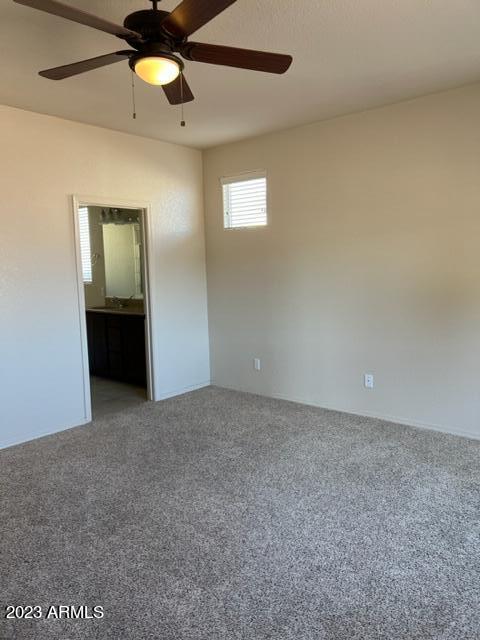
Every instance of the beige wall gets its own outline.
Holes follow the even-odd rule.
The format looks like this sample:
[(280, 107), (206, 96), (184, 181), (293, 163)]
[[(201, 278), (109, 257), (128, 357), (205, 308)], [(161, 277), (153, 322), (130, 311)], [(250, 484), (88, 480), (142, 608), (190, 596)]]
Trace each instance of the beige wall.
[(203, 209), (202, 162), (200, 151), (0, 106), (0, 299), (1, 303), (0, 324), (0, 447), (85, 422), (83, 379), (71, 195), (76, 194), (101, 199), (151, 203), (151, 265), (153, 344), (155, 374), (154, 385), (157, 400), (209, 382)]
[[(207, 257), (212, 375), (215, 384), (361, 413), (393, 418), (405, 422), (480, 436), (480, 86), (474, 86), (393, 106), (209, 150), (204, 155), (207, 233)], [(259, 169), (268, 170), (270, 225), (266, 229), (224, 231), (219, 177)], [(374, 373), (376, 388), (367, 391), (363, 386), (363, 373)], [(252, 358), (262, 358), (262, 372), (254, 372)]]

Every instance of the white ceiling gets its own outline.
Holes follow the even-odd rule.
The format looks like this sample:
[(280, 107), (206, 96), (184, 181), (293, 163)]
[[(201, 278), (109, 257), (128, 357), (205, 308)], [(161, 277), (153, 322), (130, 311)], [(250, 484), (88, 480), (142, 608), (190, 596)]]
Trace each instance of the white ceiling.
[[(240, 0), (192, 36), (193, 40), (289, 53), (294, 56), (294, 63), (285, 76), (278, 76), (190, 62), (186, 63), (186, 75), (197, 100), (186, 106), (187, 128), (180, 128), (180, 108), (169, 106), (161, 90), (137, 81), (137, 121), (131, 118), (131, 81), (128, 63), (123, 62), (60, 82), (54, 82), (38, 77), (37, 71), (124, 48), (124, 43), (114, 37), (14, 3), (10, 0), (0, 0), (0, 53), (2, 57), (2, 76), (0, 84), (0, 103), (145, 136), (201, 148), (398, 101), (480, 80), (480, 2), (476, 0)], [(151, 6), (146, 0), (67, 0), (72, 4), (118, 23), (130, 12)], [(163, 0), (160, 9), (172, 10), (180, 0)]]

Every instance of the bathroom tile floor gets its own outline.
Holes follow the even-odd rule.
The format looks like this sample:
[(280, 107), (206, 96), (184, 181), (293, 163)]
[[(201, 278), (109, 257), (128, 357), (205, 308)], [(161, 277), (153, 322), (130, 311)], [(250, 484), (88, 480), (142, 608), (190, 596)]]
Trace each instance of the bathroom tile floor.
[(103, 378), (93, 376), (90, 378), (91, 384), (92, 408), (92, 413), (93, 419), (97, 419), (106, 415), (118, 412), (131, 407), (137, 406), (147, 401), (147, 396), (146, 389), (129, 384)]

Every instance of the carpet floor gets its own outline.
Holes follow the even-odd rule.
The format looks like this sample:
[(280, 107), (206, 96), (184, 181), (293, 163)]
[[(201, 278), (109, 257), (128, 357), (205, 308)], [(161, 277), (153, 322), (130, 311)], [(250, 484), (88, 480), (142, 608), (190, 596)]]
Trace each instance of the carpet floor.
[[(41, 619), (6, 620), (2, 611), (0, 638), (11, 640), (408, 640), (479, 640), (480, 628), (480, 442), (212, 387), (159, 403), (148, 403), (98, 420), (91, 426), (74, 429), (0, 452), (1, 513), (0, 526), (1, 605), (42, 606)], [(103, 619), (44, 619), (51, 605), (103, 606)]]

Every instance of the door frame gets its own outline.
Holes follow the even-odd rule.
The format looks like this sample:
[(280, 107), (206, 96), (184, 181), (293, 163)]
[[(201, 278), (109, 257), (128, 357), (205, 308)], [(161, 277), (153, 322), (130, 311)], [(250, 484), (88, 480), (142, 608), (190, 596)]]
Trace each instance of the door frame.
[(119, 198), (111, 198), (96, 196), (73, 195), (71, 199), (74, 224), (74, 231), (76, 266), (76, 280), (79, 316), (80, 338), (84, 400), (84, 415), (86, 423), (90, 423), (92, 419), (91, 396), (86, 319), (86, 306), (81, 256), (79, 218), (78, 211), (81, 206), (129, 209), (141, 210), (143, 215), (142, 234), (142, 239), (144, 258), (143, 263), (144, 293), (145, 327), (146, 362), (147, 386), (147, 400), (155, 400), (155, 384), (153, 356), (154, 350), (152, 305), (151, 301), (153, 274), (151, 267), (152, 248), (151, 243), (151, 224), (152, 208), (150, 203), (139, 201), (131, 201)]

